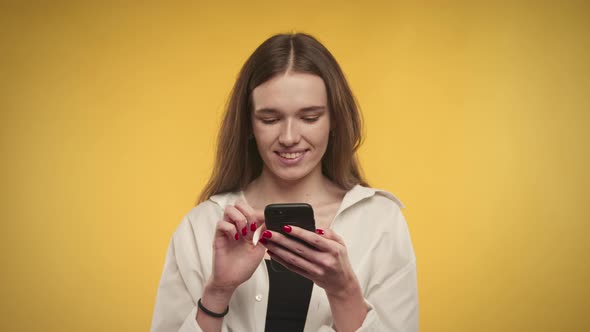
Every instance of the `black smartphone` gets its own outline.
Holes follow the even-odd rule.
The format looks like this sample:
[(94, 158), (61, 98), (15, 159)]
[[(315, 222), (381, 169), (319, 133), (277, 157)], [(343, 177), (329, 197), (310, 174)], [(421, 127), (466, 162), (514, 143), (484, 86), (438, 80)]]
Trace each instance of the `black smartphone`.
[[(312, 206), (306, 203), (283, 203), (281, 204), (270, 204), (265, 207), (265, 222), (267, 229), (284, 234), (285, 235), (298, 241), (303, 242), (283, 231), (283, 225), (291, 225), (300, 227), (309, 231), (315, 232), (315, 223), (314, 214)], [(278, 272), (287, 271), (289, 270), (279, 263), (271, 259), (271, 267)]]

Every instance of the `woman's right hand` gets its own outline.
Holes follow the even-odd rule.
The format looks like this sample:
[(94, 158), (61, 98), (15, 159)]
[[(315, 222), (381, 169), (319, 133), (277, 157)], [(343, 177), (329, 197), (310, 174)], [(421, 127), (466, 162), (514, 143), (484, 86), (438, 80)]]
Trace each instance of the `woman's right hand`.
[(261, 245), (255, 245), (253, 242), (253, 235), (257, 228), (264, 227), (264, 213), (256, 211), (243, 200), (238, 200), (235, 205), (229, 205), (225, 208), (223, 219), (218, 222), (213, 243), (213, 261), (212, 274), (208, 282), (208, 286), (218, 289), (232, 290), (236, 288), (251, 277), (263, 258), (266, 251), (265, 247)]
[[(257, 228), (264, 227), (264, 213), (255, 212), (245, 201), (239, 201), (234, 205), (228, 205), (224, 212), (223, 219), (217, 223), (213, 244), (213, 260), (212, 273), (203, 290), (201, 304), (207, 309), (216, 313), (223, 313), (228, 306), (233, 293), (238, 286), (250, 278), (264, 257), (266, 250), (265, 246), (253, 244), (253, 235)], [(199, 309), (195, 319), (203, 331), (222, 331), (222, 319), (208, 315)]]

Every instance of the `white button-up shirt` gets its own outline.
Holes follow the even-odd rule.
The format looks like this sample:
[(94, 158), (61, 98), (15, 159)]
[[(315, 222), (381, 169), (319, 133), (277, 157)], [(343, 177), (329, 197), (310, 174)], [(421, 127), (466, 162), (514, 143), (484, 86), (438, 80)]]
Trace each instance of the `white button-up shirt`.
[[(369, 310), (359, 331), (418, 331), (418, 305), (415, 255), (406, 222), (400, 210), (403, 206), (399, 200), (388, 192), (357, 185), (346, 194), (330, 228), (342, 237), (346, 244), (350, 262), (358, 279)], [(151, 328), (153, 332), (191, 331), (196, 332), (201, 330), (196, 321), (197, 303), (201, 296), (204, 285), (212, 270), (212, 242), (217, 222), (222, 219), (225, 206), (233, 203), (243, 195), (239, 192), (215, 195), (192, 209), (185, 217), (175, 232), (169, 245), (158, 291)], [(224, 318), (222, 331), (241, 331), (264, 332), (268, 299), (269, 282), (266, 264), (262, 261), (250, 279), (237, 288), (230, 301), (229, 312)], [(335, 331), (327, 297), (323, 289), (314, 284), (304, 331)]]

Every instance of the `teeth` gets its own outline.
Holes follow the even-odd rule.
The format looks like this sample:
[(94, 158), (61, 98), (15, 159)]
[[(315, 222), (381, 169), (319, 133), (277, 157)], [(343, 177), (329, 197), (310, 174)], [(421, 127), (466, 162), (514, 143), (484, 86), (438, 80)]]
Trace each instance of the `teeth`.
[(280, 156), (287, 159), (295, 159), (299, 157), (304, 153), (302, 152), (299, 152), (295, 153), (279, 153)]

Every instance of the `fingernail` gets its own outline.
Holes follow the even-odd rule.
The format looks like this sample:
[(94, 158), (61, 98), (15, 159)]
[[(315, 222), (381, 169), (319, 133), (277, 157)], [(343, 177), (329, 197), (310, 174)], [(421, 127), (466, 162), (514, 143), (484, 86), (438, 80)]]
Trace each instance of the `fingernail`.
[(266, 230), (263, 233), (263, 237), (269, 239), (272, 237), (272, 233), (270, 231)]
[(290, 233), (292, 231), (292, 227), (288, 225), (284, 225), (283, 227), (283, 231), (287, 232), (285, 233)]
[(260, 238), (259, 241), (260, 242), (265, 245), (269, 242), (264, 238)]
[(247, 227), (244, 227), (241, 231), (242, 235), (245, 236), (247, 235)]
[(324, 233), (325, 233), (323, 229), (316, 229), (316, 233), (320, 235), (324, 235)]
[(251, 232), (255, 232), (257, 227), (255, 223), (252, 223), (250, 226), (250, 228)]
[(239, 240), (239, 234), (237, 233), (236, 232), (234, 236), (235, 240)]

